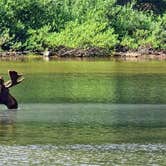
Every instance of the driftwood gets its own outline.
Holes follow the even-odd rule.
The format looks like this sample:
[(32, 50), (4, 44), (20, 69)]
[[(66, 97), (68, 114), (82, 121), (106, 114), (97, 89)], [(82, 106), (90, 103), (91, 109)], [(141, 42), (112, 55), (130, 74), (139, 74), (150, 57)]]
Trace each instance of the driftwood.
[(19, 74), (15, 71), (8, 71), (10, 79), (9, 81), (5, 82), (4, 81), (3, 77), (0, 77), (0, 104), (2, 104), (6, 105), (8, 109), (16, 109), (18, 108), (18, 104), (16, 99), (10, 94), (9, 89), (10, 88), (22, 82), (24, 78), (23, 79), (22, 74)]

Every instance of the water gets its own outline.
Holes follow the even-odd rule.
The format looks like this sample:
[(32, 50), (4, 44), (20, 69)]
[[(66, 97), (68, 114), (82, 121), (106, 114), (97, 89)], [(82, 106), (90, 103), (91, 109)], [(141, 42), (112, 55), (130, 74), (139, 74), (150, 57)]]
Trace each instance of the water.
[(166, 104), (166, 85), (165, 87), (166, 80), (166, 74), (130, 74), (116, 74), (109, 73), (111, 74), (91, 74), (86, 73), (81, 74), (73, 73), (66, 74), (62, 73), (58, 74), (56, 73), (54, 74), (27, 74), (26, 79), (23, 84), (17, 87), (12, 89), (12, 93), (16, 95), (17, 99), (22, 103), (28, 102), (41, 103), (62, 103), (66, 102), (75, 103), (79, 102), (90, 103), (116, 103), (141, 104), (145, 103), (147, 104), (151, 103), (156, 104)]
[(142, 104), (108, 104), (90, 103), (86, 104), (80, 103), (75, 104), (67, 103), (61, 104), (21, 104), (18, 111), (4, 111), (5, 108), (1, 108), (0, 115), (0, 121), (1, 125), (0, 134), (0, 160), (3, 165), (68, 165), (144, 165), (161, 164), (166, 163), (165, 157), (166, 147), (166, 123), (165, 119), (166, 113), (166, 105)]
[(125, 62), (102, 62), (34, 62), (28, 63), (12, 62), (0, 63), (1, 67), (1, 74), (7, 79), (6, 72), (8, 68), (24, 72), (25, 78), (25, 82), (16, 87), (11, 89), (11, 93), (16, 97), (19, 102), (19, 109), (13, 111), (7, 110), (5, 106), (1, 105), (0, 110), (0, 165), (57, 165), (89, 165), (93, 166), (100, 165), (166, 165), (165, 153), (166, 151), (166, 88), (165, 84), (166, 80), (166, 66), (164, 62), (129, 63)]
[(52, 166), (57, 165), (64, 165), (79, 166), (77, 165), (86, 166), (97, 166), (101, 165), (105, 166), (118, 165), (150, 165), (148, 166), (155, 165), (165, 165), (166, 163), (165, 157), (166, 147), (165, 145), (158, 144), (156, 145), (148, 144), (150, 145), (126, 144), (112, 144), (108, 145), (97, 146), (85, 145), (78, 145), (62, 147), (60, 146), (52, 146), (48, 145), (42, 146), (35, 145), (27, 146), (0, 146), (0, 151), (2, 155), (0, 157), (1, 165), (5, 165), (9, 166), (14, 165), (20, 165), (24, 166), (33, 165), (48, 165)]
[(25, 104), (20, 106), (20, 110), (16, 111), (7, 111), (1, 110), (0, 115), (1, 128), (0, 129), (1, 133), (1, 137), (0, 142), (7, 145), (18, 144), (18, 145), (47, 144), (65, 145), (68, 144), (90, 144), (97, 145), (95, 144), (116, 143), (138, 143), (142, 144), (153, 143), (165, 143), (166, 139), (165, 127), (166, 125), (165, 119), (166, 113), (166, 105), (143, 105), (114, 104), (80, 104), (82, 103), (72, 104)]

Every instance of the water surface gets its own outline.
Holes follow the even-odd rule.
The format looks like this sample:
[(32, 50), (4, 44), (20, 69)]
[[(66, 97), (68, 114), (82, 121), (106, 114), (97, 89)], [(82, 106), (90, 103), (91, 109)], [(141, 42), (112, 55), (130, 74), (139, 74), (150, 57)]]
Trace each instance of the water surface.
[(11, 89), (11, 93), (16, 97), (19, 102), (19, 109), (13, 111), (7, 110), (5, 106), (0, 106), (0, 165), (99, 165), (165, 165), (166, 139), (166, 88), (165, 84), (166, 80), (166, 67), (165, 62), (143, 62), (133, 63), (129, 62), (99, 61), (87, 61), (81, 62), (71, 61), (33, 62), (0, 62), (1, 70), (0, 74), (7, 80), (7, 70), (10, 69), (19, 71), (24, 73), (25, 77), (25, 81), (21, 84)]
[(27, 74), (26, 79), (23, 84), (17, 87), (12, 89), (12, 93), (15, 94), (18, 99), (20, 103), (33, 103), (63, 103), (67, 102), (74, 103), (80, 102), (85, 103), (117, 103), (124, 104), (122, 103), (135, 104), (145, 104), (143, 103), (150, 104), (150, 103), (157, 104), (166, 104), (166, 85), (165, 87), (166, 79), (166, 74), (87, 74), (61, 74)]
[(89, 103), (85, 104), (81, 103), (73, 104), (69, 103), (57, 104), (40, 104), (21, 104), (19, 110), (13, 111), (5, 110), (5, 108), (1, 108), (0, 113), (0, 134), (0, 157), (1, 163), (8, 165), (73, 165), (136, 165), (161, 164), (166, 163), (165, 157), (166, 147), (166, 123), (165, 119), (166, 113), (166, 105), (142, 104), (109, 104)]

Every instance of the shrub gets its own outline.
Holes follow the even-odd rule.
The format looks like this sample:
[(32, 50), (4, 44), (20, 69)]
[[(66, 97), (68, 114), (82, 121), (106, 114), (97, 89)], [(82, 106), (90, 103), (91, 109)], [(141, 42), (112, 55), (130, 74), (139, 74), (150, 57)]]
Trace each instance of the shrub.
[[(166, 13), (162, 4), (166, 4), (166, 0), (162, 0), (161, 2), (152, 2), (152, 0), (146, 0), (145, 2), (141, 0), (118, 0), (118, 4), (115, 0), (60, 0), (21, 0), (17, 1), (9, 0), (0, 0), (0, 49), (9, 50), (11, 49), (16, 50), (42, 50), (46, 47), (53, 47), (61, 45), (74, 48), (79, 47), (86, 48), (95, 46), (109, 49), (113, 49), (117, 46), (124, 47), (130, 49), (136, 49), (141, 46), (150, 46), (156, 49), (166, 49)], [(155, 10), (158, 5), (157, 14), (153, 13), (154, 10), (145, 10), (141, 8), (141, 6), (145, 7), (147, 3), (155, 6)], [(161, 15), (159, 12), (161, 8)], [(116, 5), (121, 4), (123, 5)]]
[(159, 36), (162, 36), (164, 32), (165, 32), (163, 27), (161, 26), (164, 19), (163, 18), (159, 19), (160, 16), (156, 16), (151, 12), (149, 13), (141, 11), (135, 10), (133, 6), (136, 4), (134, 3), (128, 3), (127, 5), (123, 6), (115, 6), (114, 8), (110, 9), (107, 15), (110, 23), (110, 27), (112, 27), (115, 29), (115, 33), (119, 35), (119, 37), (120, 45), (123, 46), (127, 47), (130, 49), (136, 49), (141, 46), (150, 46), (154, 48), (160, 48), (161, 46), (161, 42), (162, 38), (159, 38)]
[(47, 46), (48, 48), (48, 46), (45, 40), (46, 40), (46, 39), (49, 34), (50, 27), (49, 26), (45, 26), (41, 28), (36, 30), (32, 29), (29, 29), (27, 33), (28, 35), (28, 37), (25, 43), (24, 42), (24, 47), (28, 50), (39, 51), (39, 50), (41, 51), (45, 49)]
[(107, 28), (107, 23), (101, 23), (89, 20), (81, 24), (80, 24), (76, 22), (71, 22), (67, 24), (66, 28), (59, 33), (56, 33), (50, 34), (50, 36), (46, 39), (50, 46), (51, 45), (53, 47), (60, 46), (58, 45), (63, 45), (67, 47), (71, 47), (73, 48), (77, 47), (86, 48), (95, 46), (99, 47), (110, 48), (114, 48), (117, 42), (117, 35), (114, 34), (114, 30), (110, 28)]

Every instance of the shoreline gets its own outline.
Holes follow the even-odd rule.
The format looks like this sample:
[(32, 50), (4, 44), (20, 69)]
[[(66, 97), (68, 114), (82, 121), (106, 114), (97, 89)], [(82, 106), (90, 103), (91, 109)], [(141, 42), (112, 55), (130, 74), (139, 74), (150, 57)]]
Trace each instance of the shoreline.
[(59, 47), (54, 50), (44, 51), (6, 51), (0, 52), (0, 60), (14, 60), (28, 58), (33, 57), (41, 59), (50, 60), (63, 60), (71, 59), (76, 60), (85, 59), (104, 59), (108, 60), (113, 59), (117, 59), (121, 60), (128, 61), (151, 60), (166, 60), (166, 50), (158, 51), (159, 50), (144, 49), (133, 51), (118, 51), (110, 53), (104, 49), (98, 48), (80, 49), (78, 48), (74, 49), (62, 47)]

